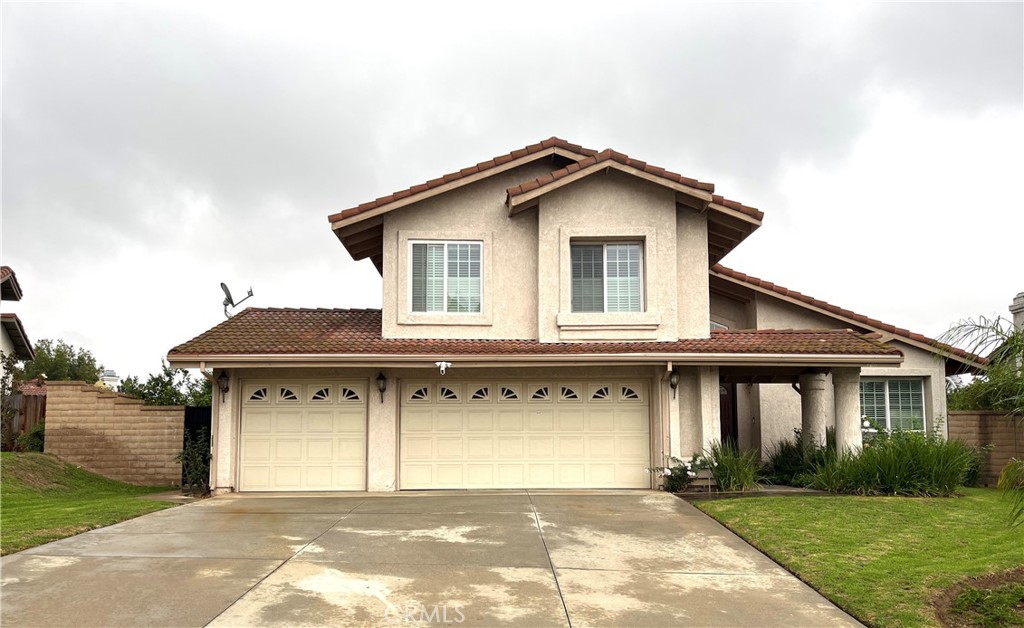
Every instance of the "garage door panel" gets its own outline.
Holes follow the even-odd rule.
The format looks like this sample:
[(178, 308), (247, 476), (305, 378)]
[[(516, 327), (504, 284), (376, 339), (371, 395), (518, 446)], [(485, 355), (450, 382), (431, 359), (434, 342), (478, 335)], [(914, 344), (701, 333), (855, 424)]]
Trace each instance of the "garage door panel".
[(524, 455), (524, 438), (520, 436), (507, 436), (503, 437), (498, 437), (498, 458), (510, 459), (521, 459)]
[(239, 491), (360, 490), (365, 489), (366, 465), (366, 432), (365, 381), (313, 381), (264, 382), (244, 385), (240, 449)]
[(454, 382), (442, 382), (418, 382), (403, 387), (401, 414), (400, 486), (405, 489), (428, 488), (502, 488), (539, 487), (649, 488), (650, 433), (646, 386), (643, 382)]
[(531, 410), (528, 416), (527, 429), (530, 431), (551, 431), (555, 429), (554, 420), (554, 414), (553, 410), (546, 409), (544, 410)]
[(471, 459), (492, 459), (494, 456), (494, 439), (490, 436), (471, 436), (467, 438), (467, 457)]
[(296, 439), (277, 439), (274, 443), (274, 461), (301, 461), (303, 457), (303, 444), (302, 440)]
[(309, 461), (330, 461), (334, 459), (334, 440), (330, 438), (314, 439), (305, 441), (306, 449), (305, 459)]
[(434, 458), (434, 438), (427, 436), (407, 436), (401, 440), (403, 458), (414, 460), (429, 460)]
[(286, 434), (301, 433), (303, 429), (303, 411), (290, 410), (286, 411), (279, 410), (274, 413), (273, 422), (273, 433), (278, 434)]
[(253, 438), (244, 440), (241, 450), (241, 456), (243, 461), (247, 462), (251, 461), (256, 462), (269, 462), (271, 458), (271, 440), (268, 438)]
[(525, 426), (523, 409), (517, 408), (513, 409), (503, 408), (499, 408), (496, 412), (498, 428), (499, 431), (522, 431)]
[(272, 418), (272, 412), (268, 410), (264, 411), (251, 410), (247, 412), (242, 422), (242, 434), (268, 434), (271, 432)]
[(441, 459), (460, 459), (464, 457), (463, 438), (460, 434), (459, 436), (455, 436), (441, 437), (436, 440), (437, 450), (437, 457)]
[(464, 417), (461, 408), (455, 409), (438, 409), (436, 415), (436, 425), (435, 429), (438, 431), (443, 431), (462, 432), (464, 428)]
[(335, 417), (333, 411), (307, 411), (307, 420), (306, 431), (314, 433), (330, 433), (334, 431), (335, 427)]

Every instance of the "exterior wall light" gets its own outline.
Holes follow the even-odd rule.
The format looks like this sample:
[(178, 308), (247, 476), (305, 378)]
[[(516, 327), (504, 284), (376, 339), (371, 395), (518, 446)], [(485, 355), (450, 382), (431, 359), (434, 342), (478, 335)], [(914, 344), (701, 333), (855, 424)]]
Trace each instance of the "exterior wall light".
[(676, 398), (676, 392), (679, 384), (680, 376), (678, 371), (674, 370), (670, 372), (669, 381), (670, 387), (673, 393), (673, 399)]
[(384, 394), (387, 388), (387, 378), (381, 371), (376, 378), (377, 387), (380, 394), (381, 404), (384, 400)]
[(222, 372), (217, 379), (218, 387), (221, 393), (221, 399), (222, 403), (225, 401), (227, 392), (229, 391), (229, 378), (226, 372)]

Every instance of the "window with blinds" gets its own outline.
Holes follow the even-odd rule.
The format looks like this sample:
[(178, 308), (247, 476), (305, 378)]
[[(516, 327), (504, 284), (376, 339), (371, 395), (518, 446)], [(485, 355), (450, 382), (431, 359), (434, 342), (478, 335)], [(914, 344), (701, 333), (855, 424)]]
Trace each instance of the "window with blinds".
[(892, 379), (888, 380), (861, 380), (860, 387), (861, 413), (865, 417), (875, 422), (880, 428), (890, 430), (921, 431), (925, 430), (925, 416), (923, 396), (923, 382), (919, 379)]
[(638, 243), (581, 243), (570, 245), (571, 281), (571, 307), (573, 312), (643, 312), (642, 263), (642, 245)]
[(478, 242), (414, 242), (411, 246), (411, 310), (417, 312), (480, 313), (482, 304), (482, 244)]

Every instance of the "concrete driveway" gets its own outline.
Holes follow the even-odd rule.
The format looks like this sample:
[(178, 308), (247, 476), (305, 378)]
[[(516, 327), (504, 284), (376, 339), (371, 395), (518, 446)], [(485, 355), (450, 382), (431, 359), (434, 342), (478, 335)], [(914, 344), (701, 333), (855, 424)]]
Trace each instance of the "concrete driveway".
[(569, 493), (515, 491), (498, 493), (427, 493), (326, 495), (224, 496), (156, 513), (2, 558), (1, 620), (4, 626), (117, 626), (370, 625), (677, 626), (858, 625), (850, 617), (691, 505), (664, 493), (642, 491)]

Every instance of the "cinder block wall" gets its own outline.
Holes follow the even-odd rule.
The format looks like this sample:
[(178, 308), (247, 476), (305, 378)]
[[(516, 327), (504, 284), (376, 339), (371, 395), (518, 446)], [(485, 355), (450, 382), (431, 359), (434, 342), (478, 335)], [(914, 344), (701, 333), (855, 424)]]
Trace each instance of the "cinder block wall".
[(178, 486), (181, 479), (181, 465), (173, 460), (182, 448), (184, 424), (184, 408), (180, 406), (144, 406), (142, 401), (126, 395), (111, 392), (77, 381), (47, 382), (47, 408), (45, 438), (45, 452), (109, 478), (134, 484), (158, 486)]
[(990, 444), (994, 447), (989, 454), (987, 463), (982, 471), (979, 481), (982, 485), (995, 486), (1001, 472), (1011, 458), (1024, 458), (1024, 418), (1013, 416), (1007, 416), (1003, 413), (984, 411), (949, 411), (948, 424), (948, 435), (950, 439), (958, 439), (976, 447)]

